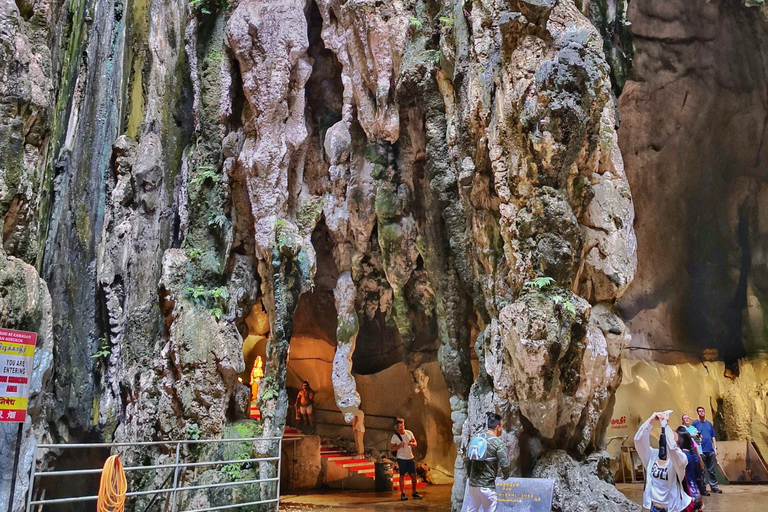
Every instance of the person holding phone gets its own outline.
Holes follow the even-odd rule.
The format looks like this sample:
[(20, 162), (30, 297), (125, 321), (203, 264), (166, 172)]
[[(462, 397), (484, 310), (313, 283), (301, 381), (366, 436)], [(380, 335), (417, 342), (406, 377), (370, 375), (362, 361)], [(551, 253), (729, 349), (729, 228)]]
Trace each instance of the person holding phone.
[(412, 484), (412, 497), (416, 499), (420, 499), (424, 496), (417, 492), (416, 488), (417, 482), (417, 477), (412, 448), (417, 446), (417, 442), (412, 432), (405, 429), (404, 418), (397, 418), (396, 422), (395, 431), (390, 441), (390, 449), (395, 455), (397, 462), (399, 474), (399, 481), (402, 501), (408, 500), (405, 494), (404, 480), (406, 474), (410, 475)]
[[(643, 507), (653, 512), (680, 512), (686, 509), (691, 503), (691, 497), (684, 491), (683, 482), (686, 477), (686, 469), (688, 462), (688, 458), (678, 445), (675, 431), (668, 427), (669, 411), (665, 412), (655, 413), (640, 426), (634, 438), (635, 448), (645, 468), (645, 478), (646, 484), (643, 496)], [(659, 439), (659, 449), (653, 449), (650, 445), (650, 433), (656, 420), (662, 429)]]

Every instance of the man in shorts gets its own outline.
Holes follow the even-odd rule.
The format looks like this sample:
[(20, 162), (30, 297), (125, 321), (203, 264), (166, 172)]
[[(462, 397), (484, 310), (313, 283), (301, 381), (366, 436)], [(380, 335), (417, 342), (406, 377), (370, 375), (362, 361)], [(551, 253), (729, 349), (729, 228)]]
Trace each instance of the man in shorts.
[(303, 381), (302, 388), (299, 392), (295, 403), (296, 417), (297, 423), (298, 421), (300, 426), (304, 420), (310, 427), (314, 428), (313, 413), (313, 408), (314, 392), (311, 388), (308, 381)]
[(396, 422), (395, 431), (390, 441), (390, 451), (395, 452), (399, 471), (399, 481), (401, 493), (401, 501), (409, 500), (405, 494), (404, 480), (406, 473), (410, 475), (412, 483), (412, 498), (419, 499), (424, 497), (416, 491), (417, 477), (412, 448), (418, 445), (412, 432), (405, 429), (404, 418), (397, 418)]

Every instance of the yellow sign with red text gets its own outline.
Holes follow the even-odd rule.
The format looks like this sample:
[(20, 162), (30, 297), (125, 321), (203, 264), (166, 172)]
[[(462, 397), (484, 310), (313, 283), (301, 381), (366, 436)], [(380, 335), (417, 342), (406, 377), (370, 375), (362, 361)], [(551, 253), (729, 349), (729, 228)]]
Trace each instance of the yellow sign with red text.
[(27, 404), (33, 367), (33, 361), (36, 338), (35, 333), (5, 329), (0, 329), (0, 422), (22, 422), (26, 419)]

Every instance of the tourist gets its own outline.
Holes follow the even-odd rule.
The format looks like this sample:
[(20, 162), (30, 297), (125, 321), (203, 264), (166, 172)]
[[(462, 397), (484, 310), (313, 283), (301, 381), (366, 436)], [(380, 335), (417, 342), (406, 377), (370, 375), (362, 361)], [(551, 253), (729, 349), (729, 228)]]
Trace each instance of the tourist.
[(305, 421), (310, 427), (314, 428), (313, 408), (314, 392), (310, 386), (309, 381), (304, 381), (301, 389), (298, 394), (295, 405), (296, 415), (296, 419), (300, 425)]
[(497, 505), (496, 479), (500, 470), (504, 479), (508, 478), (511, 468), (506, 447), (500, 437), (503, 427), (500, 415), (488, 411), (486, 423), (487, 431), (473, 438), (468, 449), (468, 481), (462, 512), (495, 512)]
[(693, 500), (688, 510), (694, 511), (703, 510), (703, 505), (702, 496), (699, 490), (697, 481), (697, 477), (700, 461), (690, 434), (685, 426), (680, 426), (677, 430), (678, 445), (682, 450), (688, 460), (686, 467), (686, 475), (684, 481), (684, 488), (686, 492)]
[(365, 431), (364, 420), (364, 413), (359, 407), (354, 414), (352, 426), (356, 449), (356, 454), (358, 458), (363, 458), (365, 450), (364, 445), (364, 435)]
[(424, 497), (416, 491), (417, 477), (412, 448), (417, 446), (417, 442), (412, 432), (405, 429), (404, 418), (397, 418), (396, 422), (395, 431), (390, 442), (390, 451), (394, 452), (396, 457), (399, 473), (399, 482), (401, 493), (400, 500), (405, 501), (408, 499), (405, 494), (404, 480), (406, 474), (410, 475), (412, 484), (412, 497), (416, 499), (420, 499)]
[(705, 477), (705, 483), (708, 475), (711, 491), (717, 493), (722, 493), (718, 486), (715, 472), (717, 451), (715, 430), (712, 423), (705, 419), (705, 408), (700, 406), (697, 410), (698, 419), (691, 424), (701, 433), (701, 439), (702, 457), (708, 473)]
[[(667, 427), (668, 413), (655, 413), (640, 426), (634, 438), (635, 448), (645, 468), (645, 487), (643, 495), (643, 507), (653, 512), (680, 512), (686, 509), (691, 502), (691, 498), (683, 489), (682, 483), (686, 476), (686, 467), (688, 463), (688, 458), (678, 446), (675, 437), (676, 433), (672, 429)], [(659, 420), (662, 431), (659, 440), (659, 449), (652, 449), (650, 445), (650, 432), (655, 420)]]
[(699, 491), (702, 496), (708, 496), (711, 494), (706, 491), (706, 485), (704, 477), (706, 473), (702, 456), (701, 443), (701, 436), (699, 431), (691, 423), (691, 417), (687, 414), (683, 414), (682, 419), (683, 425), (691, 436), (694, 449), (696, 453), (697, 464), (695, 468), (696, 479), (696, 483)]

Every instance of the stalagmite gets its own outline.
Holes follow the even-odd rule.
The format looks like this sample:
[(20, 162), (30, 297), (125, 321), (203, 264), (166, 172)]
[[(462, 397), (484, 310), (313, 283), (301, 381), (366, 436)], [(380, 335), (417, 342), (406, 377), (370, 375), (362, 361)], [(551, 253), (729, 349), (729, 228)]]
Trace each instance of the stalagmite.
[(355, 412), (360, 406), (360, 397), (356, 389), (356, 384), (351, 371), (351, 357), (355, 347), (355, 341), (359, 328), (358, 316), (354, 308), (355, 288), (349, 272), (344, 272), (339, 276), (334, 293), (336, 308), (338, 313), (337, 342), (336, 351), (333, 362), (332, 380), (336, 403), (340, 411), (344, 414), (344, 418), (347, 423), (351, 423)]

